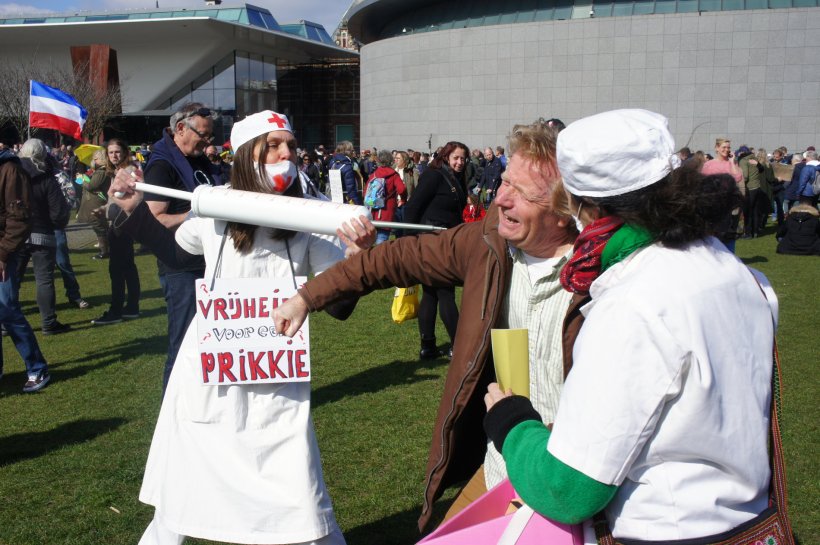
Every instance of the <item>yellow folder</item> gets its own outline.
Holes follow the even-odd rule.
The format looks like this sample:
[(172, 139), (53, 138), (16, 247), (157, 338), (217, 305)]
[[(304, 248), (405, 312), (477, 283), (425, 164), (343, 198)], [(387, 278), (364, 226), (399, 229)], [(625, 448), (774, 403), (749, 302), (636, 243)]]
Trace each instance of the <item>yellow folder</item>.
[(502, 390), (512, 389), (513, 394), (529, 397), (529, 370), (528, 347), (528, 329), (491, 329), (491, 336), (493, 356), (497, 380)]

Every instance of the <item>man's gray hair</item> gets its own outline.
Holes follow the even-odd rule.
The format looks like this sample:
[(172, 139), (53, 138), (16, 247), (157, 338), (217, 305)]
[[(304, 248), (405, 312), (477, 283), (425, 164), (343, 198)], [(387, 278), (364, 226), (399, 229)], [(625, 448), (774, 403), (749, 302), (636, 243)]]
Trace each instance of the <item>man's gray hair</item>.
[(29, 158), (35, 166), (37, 170), (44, 173), (49, 170), (47, 162), (48, 158), (48, 151), (46, 145), (41, 139), (31, 138), (24, 143), (18, 153), (19, 158)]
[(384, 149), (377, 152), (377, 161), (380, 166), (390, 166), (393, 162), (393, 156), (390, 150)]
[(198, 111), (208, 110), (209, 114), (207, 115), (202, 115), (202, 117), (207, 117), (215, 121), (216, 116), (215, 112), (203, 104), (198, 102), (190, 102), (182, 105), (175, 113), (170, 116), (170, 130), (175, 130), (177, 123), (198, 115), (200, 115)]
[(808, 161), (817, 159), (817, 152), (814, 150), (809, 150), (805, 152), (804, 157)]

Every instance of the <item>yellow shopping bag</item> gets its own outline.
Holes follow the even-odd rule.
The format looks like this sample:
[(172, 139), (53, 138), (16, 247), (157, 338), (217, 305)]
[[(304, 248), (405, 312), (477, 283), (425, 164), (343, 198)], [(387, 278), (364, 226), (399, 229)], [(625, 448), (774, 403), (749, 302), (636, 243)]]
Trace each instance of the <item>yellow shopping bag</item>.
[(392, 318), (395, 323), (401, 323), (405, 321), (414, 319), (417, 317), (419, 302), (418, 294), (419, 286), (414, 286), (407, 288), (396, 288), (391, 310)]

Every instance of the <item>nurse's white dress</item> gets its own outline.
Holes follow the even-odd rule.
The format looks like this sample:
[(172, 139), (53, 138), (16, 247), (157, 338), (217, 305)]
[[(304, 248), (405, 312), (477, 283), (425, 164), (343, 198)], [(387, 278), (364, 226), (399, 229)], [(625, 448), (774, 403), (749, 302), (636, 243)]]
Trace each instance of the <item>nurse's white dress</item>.
[[(155, 430), (139, 499), (156, 507), (156, 520), (176, 534), (226, 542), (279, 544), (311, 542), (333, 533), (341, 538), (323, 478), (321, 462), (310, 414), (310, 383), (210, 386), (202, 385), (194, 319), (185, 336), (170, 378)], [(220, 278), (292, 278), (292, 272), (285, 241), (271, 239), (269, 229), (257, 228), (253, 250), (244, 256), (235, 251), (229, 237), (223, 250)], [(288, 243), (295, 275), (317, 274), (344, 257), (334, 238), (298, 232)], [(176, 234), (176, 242), (190, 254), (204, 254), (207, 263), (206, 278), (212, 278), (226, 222), (196, 217), (182, 224)]]

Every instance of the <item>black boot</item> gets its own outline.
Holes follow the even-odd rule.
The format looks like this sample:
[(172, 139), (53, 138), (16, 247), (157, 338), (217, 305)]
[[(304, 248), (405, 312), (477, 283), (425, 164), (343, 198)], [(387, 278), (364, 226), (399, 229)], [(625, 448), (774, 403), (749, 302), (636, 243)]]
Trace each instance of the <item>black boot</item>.
[(441, 355), (436, 345), (436, 338), (428, 339), (421, 338), (421, 348), (419, 354), (419, 359), (436, 359)]

